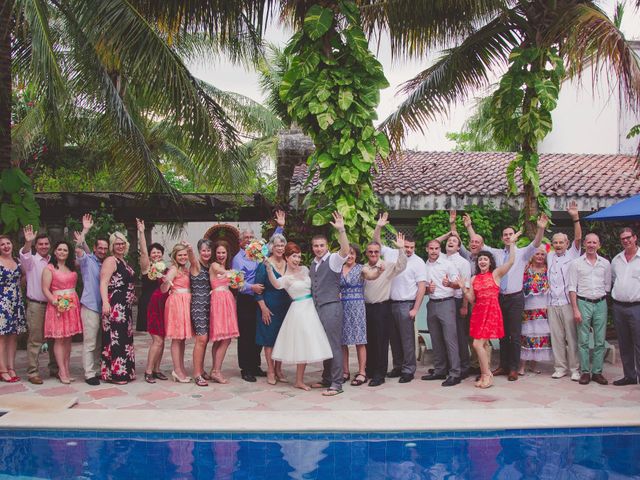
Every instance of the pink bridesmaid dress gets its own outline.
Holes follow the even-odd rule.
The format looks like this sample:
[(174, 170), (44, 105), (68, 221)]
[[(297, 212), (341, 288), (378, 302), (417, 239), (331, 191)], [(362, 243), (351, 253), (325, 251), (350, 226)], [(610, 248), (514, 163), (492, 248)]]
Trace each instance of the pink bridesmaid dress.
[(225, 275), (221, 278), (216, 278), (220, 275), (211, 275), (211, 290), (210, 329), (210, 340), (216, 341), (239, 337), (236, 304), (235, 298), (229, 288), (230, 279)]
[(166, 337), (172, 339), (186, 339), (191, 338), (193, 334), (190, 314), (191, 304), (190, 281), (189, 274), (181, 269), (175, 277), (165, 304), (164, 315)]
[(80, 303), (75, 289), (78, 277), (76, 272), (61, 272), (50, 264), (45, 267), (50, 270), (52, 274), (52, 279), (50, 287), (51, 293), (58, 298), (68, 294), (71, 300), (71, 308), (64, 312), (58, 311), (57, 307), (48, 302), (45, 315), (44, 334), (45, 338), (66, 338), (82, 332), (82, 324), (80, 316)]

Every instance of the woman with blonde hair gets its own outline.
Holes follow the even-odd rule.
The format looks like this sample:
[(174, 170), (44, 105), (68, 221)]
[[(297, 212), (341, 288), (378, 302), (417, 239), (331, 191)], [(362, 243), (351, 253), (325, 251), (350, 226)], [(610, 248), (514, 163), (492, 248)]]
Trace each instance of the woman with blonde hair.
[(171, 353), (174, 369), (171, 374), (173, 381), (181, 383), (190, 383), (192, 378), (187, 375), (184, 363), (185, 341), (193, 336), (190, 311), (191, 305), (191, 296), (189, 270), (188, 264), (196, 261), (191, 245), (184, 242), (175, 245), (170, 255), (172, 263), (165, 276), (164, 281), (160, 287), (163, 292), (169, 292), (164, 311), (166, 337), (171, 339)]
[(135, 297), (134, 271), (127, 263), (125, 258), (128, 253), (130, 245), (125, 235), (120, 232), (114, 232), (109, 239), (109, 248), (111, 255), (105, 259), (102, 265), (100, 275), (100, 292), (102, 299), (102, 333), (103, 343), (101, 367), (101, 378), (105, 381), (116, 384), (123, 385), (135, 379), (135, 356), (133, 342), (133, 330), (132, 307)]

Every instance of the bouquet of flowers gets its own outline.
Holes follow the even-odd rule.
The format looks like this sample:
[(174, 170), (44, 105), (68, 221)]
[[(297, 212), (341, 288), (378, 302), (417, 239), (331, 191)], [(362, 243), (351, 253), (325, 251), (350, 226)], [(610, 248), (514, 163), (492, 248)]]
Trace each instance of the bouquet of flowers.
[(164, 273), (167, 268), (165, 263), (162, 261), (158, 261), (150, 264), (149, 270), (147, 275), (150, 280), (154, 280), (162, 277)]
[(229, 283), (230, 288), (241, 289), (244, 285), (244, 273), (240, 271), (235, 270), (231, 270), (226, 274), (230, 280), (230, 285)]
[(258, 240), (254, 240), (245, 247), (246, 256), (250, 260), (255, 261), (260, 263), (269, 255), (269, 250), (267, 246), (263, 241)]
[(58, 297), (56, 307), (56, 308), (59, 313), (64, 313), (75, 307), (74, 300), (70, 294), (66, 293)]

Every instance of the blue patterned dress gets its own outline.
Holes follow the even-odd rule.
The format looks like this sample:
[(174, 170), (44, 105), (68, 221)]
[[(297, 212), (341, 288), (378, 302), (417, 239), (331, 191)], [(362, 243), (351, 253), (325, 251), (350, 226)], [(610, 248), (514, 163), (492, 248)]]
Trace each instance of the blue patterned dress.
[(355, 264), (346, 276), (341, 275), (340, 284), (341, 299), (344, 313), (342, 341), (342, 345), (362, 345), (367, 343), (366, 320), (364, 297), (364, 279), (362, 275), (363, 264)]
[[(255, 295), (256, 302), (262, 300), (271, 312), (271, 322), (268, 326), (263, 322), (260, 308), (257, 308), (256, 323), (256, 344), (262, 346), (273, 347), (287, 312), (291, 303), (291, 299), (288, 293), (283, 289), (279, 290), (274, 287), (269, 280), (265, 264), (260, 264), (256, 270), (255, 283), (264, 284), (264, 290), (262, 295)], [(274, 276), (278, 279), (282, 276), (274, 268)]]
[(201, 336), (209, 334), (210, 320), (211, 289), (209, 271), (205, 266), (201, 265), (200, 270), (197, 276), (190, 275), (191, 295), (191, 319), (195, 335)]
[(18, 263), (14, 271), (0, 265), (0, 335), (5, 335), (20, 334), (26, 332), (27, 327), (26, 322), (24, 304), (20, 289), (21, 268)]

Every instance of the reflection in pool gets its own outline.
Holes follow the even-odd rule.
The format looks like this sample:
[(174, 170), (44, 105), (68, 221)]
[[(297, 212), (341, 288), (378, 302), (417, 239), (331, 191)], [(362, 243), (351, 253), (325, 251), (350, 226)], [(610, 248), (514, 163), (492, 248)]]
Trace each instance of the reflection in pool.
[(209, 434), (185, 433), (30, 431), (0, 431), (0, 478), (20, 477), (66, 479), (262, 479), (408, 479), (575, 479), (640, 478), (640, 428), (611, 428), (607, 429), (535, 430), (482, 432), (416, 433), (331, 433)]

